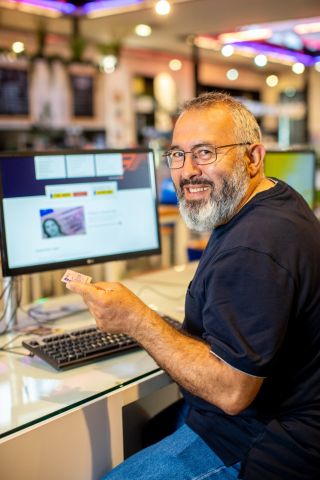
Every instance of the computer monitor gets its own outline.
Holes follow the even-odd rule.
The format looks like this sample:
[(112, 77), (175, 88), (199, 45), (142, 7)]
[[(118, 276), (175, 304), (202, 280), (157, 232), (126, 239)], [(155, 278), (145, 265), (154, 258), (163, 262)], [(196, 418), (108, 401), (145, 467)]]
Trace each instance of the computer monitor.
[(12, 153), (0, 153), (0, 207), (2, 268), (4, 277), (75, 266), (90, 265), (95, 263), (160, 253), (160, 243), (154, 157), (151, 149), (96, 150)]
[(302, 195), (311, 208), (314, 208), (315, 196), (315, 181), (316, 159), (316, 155), (313, 150), (305, 149), (299, 150), (282, 150), (280, 151), (274, 150), (266, 152), (264, 163), (265, 176), (277, 178), (286, 182)]

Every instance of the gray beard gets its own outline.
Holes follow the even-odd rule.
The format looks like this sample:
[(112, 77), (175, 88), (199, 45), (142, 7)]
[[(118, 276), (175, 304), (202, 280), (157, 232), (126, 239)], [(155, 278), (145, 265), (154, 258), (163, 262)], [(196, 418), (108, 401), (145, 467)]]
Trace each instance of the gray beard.
[[(245, 166), (243, 162), (239, 162), (231, 175), (222, 177), (222, 185), (219, 191), (213, 182), (209, 182), (213, 188), (209, 200), (205, 201), (186, 201), (182, 189), (177, 192), (180, 212), (188, 228), (198, 232), (208, 232), (220, 225), (227, 223), (237, 213), (239, 206), (247, 191), (250, 180)], [(187, 182), (190, 184), (205, 183), (198, 180)]]

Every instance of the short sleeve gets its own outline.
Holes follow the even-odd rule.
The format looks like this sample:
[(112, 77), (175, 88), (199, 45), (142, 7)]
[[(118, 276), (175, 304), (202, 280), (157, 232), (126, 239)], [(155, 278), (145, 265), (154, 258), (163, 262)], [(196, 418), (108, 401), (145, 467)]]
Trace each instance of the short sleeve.
[(281, 348), (284, 339), (294, 302), (294, 282), (288, 271), (276, 262), (270, 255), (247, 248), (238, 248), (221, 255), (214, 263), (211, 275), (207, 278), (205, 288), (206, 292), (203, 313), (204, 340), (210, 344), (213, 353), (232, 366), (246, 373), (257, 376), (267, 377), (276, 364), (277, 355)]

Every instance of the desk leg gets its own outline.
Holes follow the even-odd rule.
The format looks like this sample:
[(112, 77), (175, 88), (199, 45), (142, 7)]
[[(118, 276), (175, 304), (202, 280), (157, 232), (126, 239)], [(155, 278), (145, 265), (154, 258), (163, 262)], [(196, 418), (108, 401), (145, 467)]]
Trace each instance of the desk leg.
[(124, 458), (123, 437), (123, 415), (122, 417), (123, 400), (122, 395), (115, 395), (108, 398), (106, 403), (109, 435), (111, 440), (109, 445), (107, 445), (108, 449), (108, 454), (111, 465), (112, 468), (122, 462)]

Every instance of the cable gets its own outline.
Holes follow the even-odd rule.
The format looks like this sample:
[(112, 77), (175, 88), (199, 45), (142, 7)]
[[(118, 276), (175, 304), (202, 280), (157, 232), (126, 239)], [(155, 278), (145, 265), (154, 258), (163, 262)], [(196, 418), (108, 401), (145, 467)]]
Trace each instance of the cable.
[[(9, 287), (8, 298), (10, 298), (13, 294), (15, 297), (15, 306), (5, 328), (1, 333), (5, 333), (9, 331), (16, 316), (19, 306), (21, 302), (22, 294), (22, 290), (20, 287), (21, 282), (19, 278), (11, 278), (11, 279), (8, 283)], [(7, 301), (2, 315), (0, 319), (1, 322), (4, 319), (6, 314), (9, 307), (10, 302), (8, 301)], [(6, 287), (3, 292), (3, 294), (6, 289)]]
[(0, 299), (4, 297), (5, 293), (7, 293), (7, 301), (5, 302), (4, 309), (0, 318), (0, 322), (3, 321), (7, 314), (10, 303), (10, 299), (14, 294), (14, 308), (5, 328), (1, 333), (2, 334), (6, 333), (12, 329), (14, 320), (17, 314), (19, 308), (21, 308), (22, 293), (21, 282), (22, 284), (22, 279), (18, 277), (14, 277), (16, 278), (11, 278), (8, 282), (6, 286), (1, 293)]
[[(4, 344), (0, 346), (0, 351), (7, 351), (7, 349), (8, 345), (9, 345), (15, 341), (16, 341), (16, 339), (23, 336), (20, 332), (19, 334), (16, 335), (10, 340)], [(18, 347), (11, 347), (14, 348), (20, 348)]]
[[(7, 297), (8, 295), (9, 299), (12, 294), (13, 285), (12, 287), (12, 281), (10, 281), (6, 286), (2, 292), (0, 298), (2, 299), (7, 291), (8, 289), (8, 292)], [(6, 316), (9, 306), (9, 302), (5, 302), (4, 308), (2, 314), (0, 318), (0, 322), (3, 321)], [(6, 328), (0, 333), (6, 333), (9, 329), (12, 318), (12, 316), (6, 326)]]
[(0, 295), (0, 300), (2, 299), (6, 291), (10, 286), (10, 282), (9, 281), (3, 290)]
[(30, 356), (30, 354), (27, 354), (20, 352), (13, 351), (16, 350), (14, 349), (21, 348), (21, 344), (10, 348), (8, 348), (9, 345), (16, 341), (19, 337), (23, 337), (24, 335), (20, 333), (19, 333), (16, 335), (10, 340), (4, 344), (0, 346), (0, 351), (6, 352), (7, 353), (11, 353), (23, 356)]
[(27, 357), (33, 356), (30, 353), (26, 354), (28, 353), (16, 352), (13, 350), (15, 348), (21, 348), (17, 346), (18, 347), (12, 347), (12, 349), (10, 349), (5, 350), (6, 353), (14, 354)]

